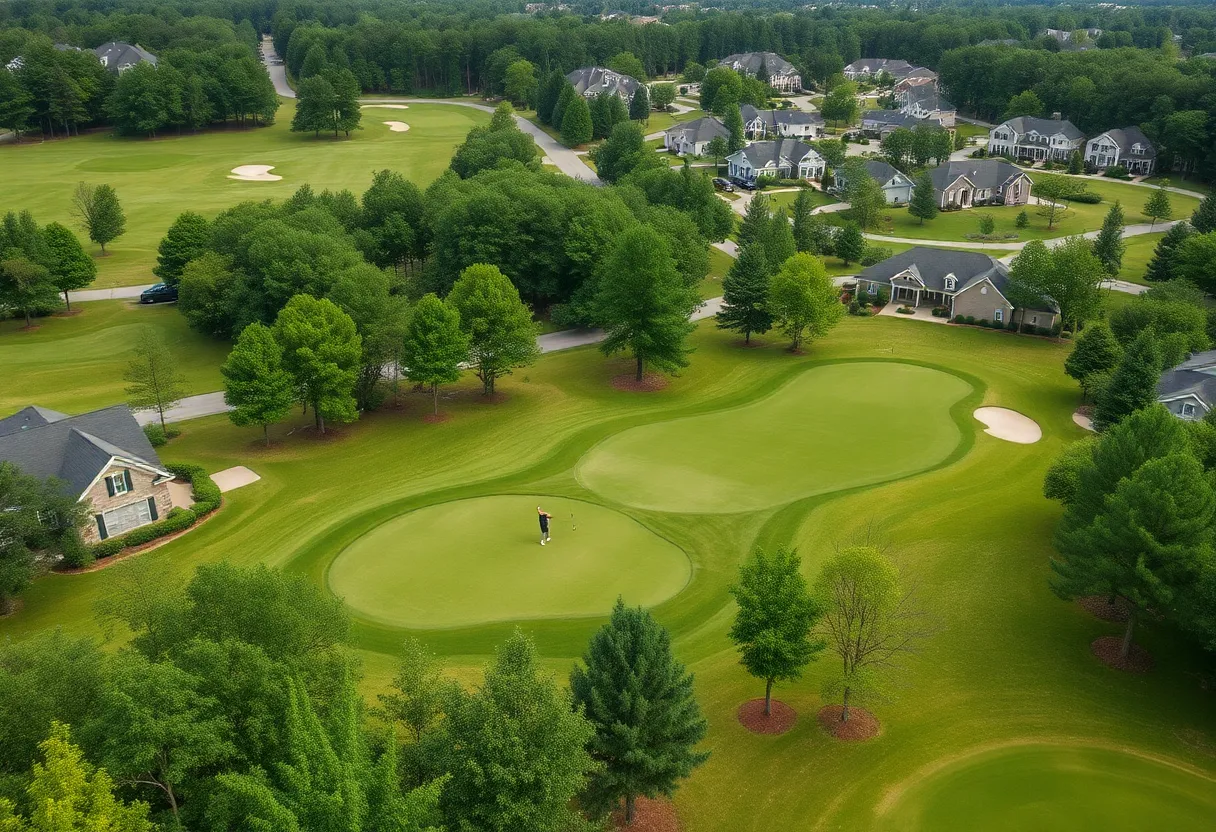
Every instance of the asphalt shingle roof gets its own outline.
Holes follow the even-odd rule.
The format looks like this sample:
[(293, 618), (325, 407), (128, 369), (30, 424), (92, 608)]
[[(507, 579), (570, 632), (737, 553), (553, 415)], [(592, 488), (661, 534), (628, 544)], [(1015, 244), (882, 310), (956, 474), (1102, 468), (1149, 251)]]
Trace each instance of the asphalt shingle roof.
[(770, 163), (778, 166), (783, 158), (788, 159), (795, 167), (808, 155), (818, 156), (817, 152), (810, 146), (801, 141), (791, 138), (780, 138), (782, 139), (752, 142), (734, 155), (742, 155), (754, 169), (761, 169)]
[(797, 74), (797, 70), (790, 62), (773, 52), (744, 52), (730, 55), (720, 60), (719, 64), (738, 68), (755, 77), (759, 70), (763, 62), (769, 75), (788, 75)]
[(14, 415), (0, 421), (0, 460), (11, 462), (25, 474), (42, 478), (55, 477), (66, 482), (65, 492), (79, 497), (114, 455), (141, 462), (160, 469), (164, 467), (127, 405), (116, 405), (76, 416), (69, 416), (40, 408), (28, 407)]
[(640, 82), (631, 77), (606, 68), (593, 66), (577, 69), (567, 74), (567, 78), (580, 95), (595, 94), (606, 92), (619, 94), (623, 93), (625, 97), (631, 97), (640, 86)]
[(930, 176), (936, 189), (941, 190), (945, 188), (961, 176), (965, 176), (979, 189), (996, 190), (1012, 178), (1024, 174), (1019, 168), (1002, 160), (981, 160), (965, 159), (948, 162), (930, 170)]
[(122, 42), (110, 42), (97, 47), (94, 51), (99, 59), (104, 59), (105, 66), (116, 73), (122, 65), (132, 65), (144, 60), (156, 67), (159, 58), (138, 46)]
[(1033, 131), (1042, 135), (1051, 136), (1059, 133), (1072, 140), (1084, 138), (1084, 134), (1067, 119), (1050, 119), (1024, 116), (1007, 120), (1000, 126), (1007, 126), (1021, 136)]
[(673, 137), (682, 136), (691, 143), (707, 142), (718, 136), (729, 139), (729, 131), (721, 121), (711, 116), (706, 116), (695, 120), (674, 125), (664, 132), (669, 136)]
[(809, 112), (793, 109), (777, 109), (759, 110), (751, 104), (742, 104), (740, 108), (741, 117), (745, 124), (750, 123), (758, 117), (764, 121), (768, 129), (774, 129), (777, 124), (804, 125), (824, 124), (824, 120), (821, 114), (817, 112)]
[[(1154, 146), (1139, 127), (1133, 127), (1120, 128), (1104, 131), (1118, 146), (1120, 150), (1120, 156), (1142, 159), (1156, 158), (1157, 152)], [(1131, 147), (1139, 143), (1143, 149), (1140, 153), (1132, 153)]]

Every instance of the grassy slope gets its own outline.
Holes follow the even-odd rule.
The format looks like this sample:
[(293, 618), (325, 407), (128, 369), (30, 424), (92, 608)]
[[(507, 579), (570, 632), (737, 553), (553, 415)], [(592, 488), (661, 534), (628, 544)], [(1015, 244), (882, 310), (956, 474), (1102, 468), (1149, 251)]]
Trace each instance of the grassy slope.
[[(964, 435), (960, 451), (935, 470), (886, 485), (820, 497), (750, 514), (687, 517), (631, 509), (630, 516), (683, 548), (695, 561), (692, 583), (655, 613), (673, 632), (677, 651), (696, 674), (698, 694), (712, 726), (706, 744), (714, 756), (676, 795), (686, 830), (784, 830), (885, 828), (874, 812), (883, 795), (919, 778), (924, 767), (988, 744), (1039, 738), (1080, 738), (1160, 754), (1215, 772), (1216, 719), (1194, 673), (1201, 658), (1150, 623), (1139, 636), (1159, 660), (1154, 673), (1132, 677), (1105, 670), (1087, 653), (1089, 640), (1116, 629), (1053, 597), (1046, 587), (1051, 532), (1059, 510), (1040, 495), (1043, 472), (1064, 444), (1083, 435), (1069, 420), (1078, 392), (1060, 369), (1067, 346), (1045, 340), (879, 318), (847, 320), (805, 357), (793, 358), (776, 347), (743, 351), (706, 321), (695, 334), (692, 365), (660, 395), (615, 393), (607, 380), (629, 366), (587, 349), (549, 355), (503, 384), (509, 400), (492, 408), (475, 402), (468, 381), (443, 404), (456, 418), (439, 426), (422, 424), (423, 401), (368, 416), (333, 441), (318, 444), (286, 435), (297, 419), (277, 430), (275, 448), (260, 449), (253, 431), (237, 429), (220, 416), (199, 421), (163, 455), (201, 462), (211, 469), (247, 463), (264, 479), (230, 495), (218, 516), (181, 540), (141, 556), (182, 576), (199, 563), (222, 559), (285, 566), (321, 580), (333, 555), (369, 527), (410, 509), (455, 498), (509, 492), (597, 499), (574, 481), (571, 469), (594, 443), (633, 426), (747, 404), (820, 361), (854, 358), (915, 359), (959, 373), (980, 391), (952, 411)], [(797, 543), (811, 575), (834, 546), (874, 527), (881, 534), (942, 630), (909, 663), (893, 700), (873, 705), (885, 725), (880, 740), (850, 747), (828, 740), (813, 723), (830, 660), (825, 656), (800, 682), (778, 686), (778, 694), (803, 714), (793, 732), (779, 738), (749, 736), (733, 719), (736, 706), (764, 689), (741, 670), (725, 635), (733, 613), (725, 592), (739, 561), (753, 544)], [(27, 593), (25, 611), (0, 625), (0, 635), (17, 637), (50, 626), (96, 632), (90, 606), (123, 571), (118, 567), (82, 576), (42, 578)], [(449, 661), (455, 676), (468, 680), (509, 626), (488, 625), (421, 633)], [(979, 432), (969, 410), (980, 401), (1023, 411), (1043, 426), (1044, 441), (1032, 446), (1011, 445)], [(553, 620), (527, 623), (552, 670), (563, 674), (598, 622)], [(356, 642), (367, 662), (369, 693), (386, 681), (401, 631), (364, 620), (356, 624)], [(835, 439), (846, 447), (864, 442), (898, 454), (903, 440), (897, 423), (868, 435), (841, 429)]]
[(1146, 284), (1144, 277), (1148, 263), (1152, 256), (1158, 243), (1165, 234), (1159, 233), (1153, 233), (1129, 238), (1124, 241), (1126, 246), (1122, 261), (1122, 267), (1116, 278), (1132, 282)]
[[(229, 131), (155, 139), (120, 139), (107, 132), (61, 141), (0, 146), (0, 202), (6, 210), (30, 209), (41, 223), (57, 220), (71, 225), (70, 198), (77, 181), (113, 184), (128, 216), (126, 233), (107, 247), (111, 254), (98, 260), (100, 270), (94, 288), (152, 283), (157, 245), (176, 215), (189, 209), (211, 216), (239, 201), (286, 197), (306, 182), (316, 190), (348, 188), (361, 194), (377, 169), (392, 168), (424, 187), (446, 169), (453, 150), (473, 126), (488, 121), (488, 114), (469, 108), (439, 105), (410, 105), (408, 110), (366, 109), (362, 129), (349, 139), (315, 138), (289, 132), (295, 103), (285, 100), (272, 127), (255, 130)], [(227, 179), (231, 169), (242, 164), (274, 165), (279, 182), (243, 182)], [(406, 133), (393, 133), (381, 121), (404, 120), (412, 128)]]
[(0, 385), (0, 417), (32, 403), (76, 414), (123, 400), (123, 377), (135, 333), (141, 325), (157, 328), (170, 348), (186, 381), (186, 390), (190, 395), (222, 389), (219, 368), (228, 353), (229, 344), (201, 336), (190, 329), (174, 305), (141, 306), (127, 301), (102, 301), (76, 305), (79, 315), (38, 319), (36, 330), (24, 331), (24, 321), (0, 320), (0, 374), (5, 379)]

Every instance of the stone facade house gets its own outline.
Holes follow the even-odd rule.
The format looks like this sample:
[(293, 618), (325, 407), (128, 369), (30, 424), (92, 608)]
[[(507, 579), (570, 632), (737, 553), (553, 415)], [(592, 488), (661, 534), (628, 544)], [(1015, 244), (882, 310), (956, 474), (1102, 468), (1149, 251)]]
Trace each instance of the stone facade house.
[(802, 79), (798, 71), (790, 62), (773, 52), (749, 52), (730, 55), (720, 60), (719, 65), (729, 67), (736, 72), (758, 78), (763, 74), (767, 74), (767, 84), (780, 92), (794, 92), (802, 89)]
[(933, 182), (939, 207), (943, 209), (965, 209), (980, 205), (1023, 205), (1028, 202), (1033, 183), (1029, 176), (1019, 168), (1002, 160), (966, 160), (952, 161), (930, 170), (930, 176)]
[(167, 514), (175, 506), (168, 485), (175, 477), (165, 467), (126, 404), (72, 416), (32, 405), (0, 421), (0, 461), (10, 462), (27, 475), (58, 480), (63, 490), (89, 506), (90, 520), (81, 531), (84, 541), (94, 543), (155, 521)]
[(1085, 141), (1084, 134), (1069, 121), (1061, 118), (1057, 115), (1049, 119), (1026, 117), (1013, 118), (991, 129), (989, 133), (988, 151), (990, 155), (1005, 155), (1034, 162), (1047, 161), (1066, 162), (1073, 152), (1081, 149)]
[(1133, 175), (1150, 175), (1155, 169), (1157, 151), (1139, 127), (1132, 127), (1109, 130), (1091, 139), (1085, 145), (1084, 162), (1093, 169), (1102, 170), (1122, 164)]
[(1216, 349), (1190, 355), (1186, 361), (1162, 374), (1157, 387), (1157, 401), (1162, 403), (1177, 417), (1193, 421), (1202, 420), (1207, 412), (1216, 406)]
[(578, 93), (586, 98), (592, 98), (601, 93), (616, 94), (628, 103), (641, 85), (639, 81), (631, 77), (607, 68), (593, 66), (577, 69), (567, 74), (566, 78), (574, 87)]
[(1005, 294), (1008, 282), (1008, 268), (994, 258), (979, 252), (940, 249), (917, 246), (865, 269), (857, 277), (858, 289), (875, 295), (880, 288), (889, 291), (891, 301), (915, 307), (924, 305), (946, 307), (951, 318), (960, 316), (1006, 324), (1014, 320), (1031, 326), (1050, 329), (1057, 323), (1059, 310), (1045, 298), (1041, 308), (1016, 310)]
[(158, 63), (158, 58), (154, 55), (141, 48), (138, 44), (134, 45), (123, 42), (110, 42), (97, 47), (94, 51), (102, 65), (109, 71), (120, 74), (138, 63), (145, 62), (155, 67)]
[(817, 112), (807, 112), (793, 109), (777, 110), (779, 109), (760, 110), (749, 104), (742, 104), (740, 110), (746, 137), (753, 140), (781, 137), (807, 139), (822, 138), (824, 131), (825, 119)]
[(709, 143), (716, 137), (729, 138), (729, 131), (721, 121), (712, 116), (706, 116), (699, 119), (674, 125), (664, 132), (664, 146), (668, 151), (681, 156), (688, 155), (705, 156)]
[[(912, 179), (888, 163), (877, 160), (869, 160), (864, 163), (865, 169), (878, 183), (885, 194), (887, 203), (891, 205), (905, 204), (910, 200), (915, 184)], [(847, 187), (848, 183), (843, 169), (838, 168), (833, 171), (833, 189), (842, 194)]]
[(727, 157), (729, 177), (742, 182), (754, 182), (757, 177), (765, 175), (783, 179), (817, 180), (822, 178), (826, 165), (825, 160), (809, 145), (793, 139), (753, 142), (741, 150)]

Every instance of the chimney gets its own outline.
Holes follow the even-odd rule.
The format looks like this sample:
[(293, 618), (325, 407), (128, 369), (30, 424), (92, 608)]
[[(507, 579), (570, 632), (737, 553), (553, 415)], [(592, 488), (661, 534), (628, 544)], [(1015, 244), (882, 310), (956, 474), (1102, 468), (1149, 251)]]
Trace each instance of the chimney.
[(1051, 119), (1058, 121), (1062, 120), (1062, 115), (1060, 111), (1056, 111), (1052, 113)]

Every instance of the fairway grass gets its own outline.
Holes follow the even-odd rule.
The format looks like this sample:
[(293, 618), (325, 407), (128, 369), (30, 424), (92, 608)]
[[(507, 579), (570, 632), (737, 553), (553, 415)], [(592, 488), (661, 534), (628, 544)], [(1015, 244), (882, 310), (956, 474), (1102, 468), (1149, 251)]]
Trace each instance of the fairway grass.
[[(621, 596), (633, 605), (654, 606), (679, 592), (689, 580), (690, 564), (683, 551), (621, 513), (590, 503), (546, 496), (511, 495), (460, 500), (420, 509), (373, 529), (341, 553), (328, 570), (328, 586), (358, 615), (400, 627), (437, 628), (536, 618), (599, 616)], [(550, 543), (540, 547), (537, 504), (552, 514)]]
[[(374, 171), (391, 168), (423, 188), (444, 172), (455, 149), (472, 127), (488, 122), (489, 114), (472, 108), (446, 105), (410, 104), (408, 111), (409, 132), (394, 132), (380, 121), (389, 110), (364, 112), (363, 127), (348, 138), (318, 137), (289, 132), (295, 102), (284, 100), (273, 126), (255, 129), (235, 129), (153, 139), (120, 138), (106, 130), (64, 140), (0, 145), (0, 202), (6, 210), (30, 210), (42, 225), (54, 220), (76, 228), (69, 206), (73, 190), (80, 181), (114, 186), (126, 214), (126, 233), (107, 246), (107, 257), (97, 256), (98, 276), (93, 289), (153, 283), (157, 246), (175, 217), (189, 209), (210, 217), (243, 200), (284, 199), (305, 183), (316, 191), (350, 189), (358, 196), (369, 186)], [(233, 168), (245, 165), (272, 166), (280, 182), (241, 181), (229, 178)], [(100, 249), (89, 243), (87, 250), (98, 256)]]
[(614, 436), (597, 446), (580, 463), (575, 474), (583, 485), (602, 496), (632, 507), (678, 513), (735, 513), (767, 508), (810, 496), (900, 477), (929, 467), (945, 459), (958, 444), (961, 432), (950, 416), (950, 408), (973, 390), (967, 381), (940, 371), (907, 364), (864, 362), (813, 368), (762, 400), (735, 410), (645, 425)]
[(882, 828), (904, 832), (973, 829), (1002, 831), (1071, 832), (1082, 829), (1100, 829), (1106, 832), (1136, 832), (1153, 829), (1174, 832), (1201, 832), (1212, 829), (1216, 813), (1216, 781), (1187, 769), (1113, 749), (1051, 744), (1030, 744), (996, 749), (964, 758), (912, 784), (889, 805), (880, 807), (878, 823)]

